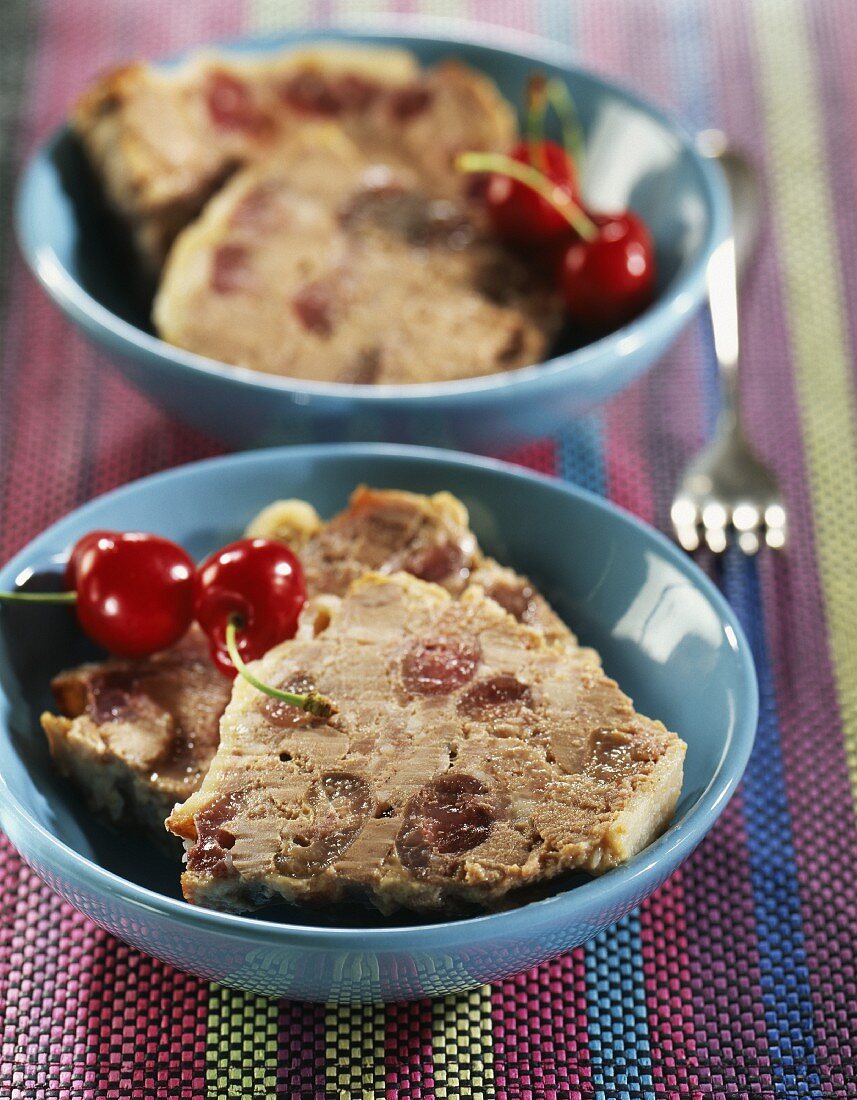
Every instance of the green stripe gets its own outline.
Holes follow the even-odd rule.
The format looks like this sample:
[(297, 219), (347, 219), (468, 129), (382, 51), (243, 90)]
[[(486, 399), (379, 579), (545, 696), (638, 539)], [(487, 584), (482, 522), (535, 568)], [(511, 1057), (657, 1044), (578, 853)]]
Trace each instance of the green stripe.
[(857, 448), (855, 444), (855, 398), (851, 372), (852, 355), (845, 327), (845, 296), (837, 260), (836, 213), (826, 175), (822, 112), (805, 5), (797, 0), (762, 0), (753, 6), (772, 170), (770, 176), (778, 242), (782, 257), (801, 423), (806, 455), (826, 616), (854, 797), (857, 802), (857, 619), (854, 615), (853, 585), (857, 572)]
[(238, 1098), (266, 1098), (274, 1095), (278, 1060), (278, 1002), (265, 997), (211, 984), (208, 1002), (206, 1052), (206, 1100), (234, 1100)]
[(311, 22), (312, 7), (311, 0), (291, 0), (286, 5), (279, 0), (250, 0), (247, 11), (247, 23), (249, 32), (260, 32), (285, 28), (306, 26)]
[(385, 1043), (386, 1015), (384, 1005), (330, 1005), (325, 1018), (326, 1031), (325, 1047), (327, 1095), (345, 1100), (356, 1098), (371, 1100), (385, 1095)]
[(493, 1057), (493, 1035), (491, 993), (490, 986), (484, 985), (468, 992), (436, 999), (433, 1003), (433, 1059), (437, 1100), (491, 1100), (495, 1095)]

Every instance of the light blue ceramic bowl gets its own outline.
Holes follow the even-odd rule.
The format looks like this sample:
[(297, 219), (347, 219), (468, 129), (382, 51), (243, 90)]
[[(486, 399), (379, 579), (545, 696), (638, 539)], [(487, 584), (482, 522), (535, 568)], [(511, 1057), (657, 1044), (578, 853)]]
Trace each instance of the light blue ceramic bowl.
[(536, 65), (568, 82), (587, 134), (586, 191), (591, 201), (605, 208), (629, 205), (643, 215), (655, 235), (659, 276), (657, 300), (637, 321), (597, 342), (576, 349), (561, 345), (548, 363), (472, 381), (405, 386), (363, 386), (301, 382), (227, 366), (170, 346), (154, 336), (149, 320), (149, 299), (134, 292), (130, 261), (106, 231), (99, 191), (68, 129), (60, 129), (34, 157), (24, 176), (18, 198), (17, 229), (24, 256), (50, 296), (138, 387), (184, 421), (235, 446), (356, 439), (416, 442), (493, 452), (537, 435), (549, 433), (621, 390), (655, 361), (678, 334), (703, 298), (706, 261), (726, 230), (728, 203), (718, 167), (698, 155), (685, 129), (643, 100), (605, 79), (563, 63), (561, 52), (546, 45), (530, 54), (458, 40), (389, 35), (313, 31), (231, 44), (238, 52), (259, 52), (312, 40), (341, 38), (406, 46), (428, 64), (453, 54), (491, 75), (512, 103), (521, 103), (527, 77)]
[(554, 882), (542, 899), (499, 914), (445, 922), (394, 920), (353, 908), (344, 914), (282, 907), (264, 917), (237, 917), (194, 908), (180, 900), (177, 864), (138, 841), (131, 843), (93, 821), (72, 789), (54, 773), (38, 723), (39, 711), (50, 703), (48, 680), (54, 672), (85, 656), (70, 614), (60, 608), (4, 605), (0, 618), (0, 824), (23, 856), (58, 893), (115, 935), (163, 960), (209, 979), (272, 995), (314, 1000), (390, 1000), (447, 993), (513, 974), (590, 939), (649, 895), (696, 846), (724, 808), (745, 767), (756, 727), (757, 689), (749, 648), (729, 607), (699, 570), (666, 539), (614, 507), (578, 489), (500, 464), (416, 448), (323, 446), (265, 451), (195, 464), (132, 484), (89, 504), (46, 531), (0, 572), (0, 587), (7, 588), (31, 571), (51, 570), (75, 538), (94, 528), (149, 529), (179, 540), (197, 557), (234, 537), (257, 510), (276, 496), (306, 497), (325, 515), (340, 509), (357, 483), (427, 492), (450, 489), (465, 501), (484, 549), (530, 575), (583, 638), (601, 651), (606, 666), (647, 714), (660, 718), (688, 742), (684, 787), (674, 822), (665, 835), (627, 865), (596, 879), (573, 878)]

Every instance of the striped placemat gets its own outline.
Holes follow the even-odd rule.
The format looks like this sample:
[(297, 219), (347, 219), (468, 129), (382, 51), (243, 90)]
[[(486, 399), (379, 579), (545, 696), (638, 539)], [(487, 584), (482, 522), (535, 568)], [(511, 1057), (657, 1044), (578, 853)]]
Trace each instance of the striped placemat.
[[(682, 115), (694, 127), (720, 125), (757, 157), (769, 188), (771, 219), (746, 302), (746, 407), (753, 438), (780, 475), (795, 519), (787, 556), (705, 563), (736, 608), (751, 638), (761, 677), (762, 711), (758, 741), (741, 791), (697, 853), (648, 903), (584, 948), (507, 982), (450, 998), (384, 1007), (336, 1008), (273, 1001), (208, 985), (131, 951), (58, 902), (0, 840), (1, 1097), (151, 1097), (628, 1098), (857, 1096), (855, 803), (857, 768), (857, 457), (854, 378), (857, 314), (857, 76), (857, 13), (851, 0), (628, 0), (537, 3), (524, 0), (402, 0), (397, 5), (271, 0), (75, 0), (5, 0), (0, 13), (0, 116), (7, 136), (0, 146), (2, 401), (0, 405), (0, 556), (5, 558), (52, 520), (85, 499), (141, 474), (213, 453), (215, 446), (179, 427), (120, 381), (44, 300), (10, 243), (10, 186), (25, 154), (60, 120), (71, 97), (97, 69), (130, 56), (159, 54), (248, 30), (398, 11), (481, 20), (569, 43), (569, 55), (624, 79)], [(708, 331), (699, 320), (658, 368), (601, 414), (515, 456), (522, 463), (581, 482), (665, 529), (676, 472), (711, 429), (718, 400)]]

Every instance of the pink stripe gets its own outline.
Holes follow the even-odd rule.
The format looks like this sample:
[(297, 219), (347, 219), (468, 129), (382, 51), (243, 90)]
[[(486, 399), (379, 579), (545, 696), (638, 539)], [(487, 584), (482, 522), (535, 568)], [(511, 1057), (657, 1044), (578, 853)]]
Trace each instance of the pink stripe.
[[(766, 1033), (743, 1027), (744, 1018), (764, 1019), (761, 990), (755, 914), (741, 801), (735, 799), (705, 842), (685, 866), (681, 882), (692, 918), (686, 921), (677, 909), (668, 921), (654, 924), (652, 906), (644, 906), (641, 917), (647, 938), (650, 928), (658, 941), (670, 940), (675, 929), (675, 952), (681, 978), (681, 994), (692, 1013), (694, 1042), (686, 1028), (687, 1018), (662, 1017), (658, 1011), (659, 990), (670, 974), (651, 974), (647, 981), (653, 1061), (659, 1077), (666, 1063), (689, 1066), (688, 1080), (696, 1079), (697, 1066), (704, 1081), (723, 1068), (729, 1078), (741, 1079), (740, 1065), (759, 1066), (764, 1073), (769, 1061)], [(688, 332), (675, 351), (649, 378), (650, 471), (655, 497), (657, 523), (668, 529), (671, 491), (685, 462), (702, 443), (702, 397), (705, 391), (706, 346), (700, 344), (699, 330)], [(653, 56), (655, 71), (662, 77), (669, 73), (670, 58), (660, 56), (659, 45), (673, 40), (672, 63), (677, 64), (676, 49), (693, 50), (692, 58), (683, 61), (682, 68), (705, 63), (699, 40), (685, 27), (651, 27), (652, 40), (647, 51), (640, 37), (645, 27), (636, 26), (632, 33), (646, 56)], [(685, 8), (669, 10), (673, 18), (685, 18), (692, 14)], [(724, 900), (722, 883), (730, 882), (729, 901)], [(725, 986), (738, 992), (731, 997), (723, 992)], [(666, 100), (678, 98), (671, 88)]]
[(522, 465), (543, 474), (555, 475), (557, 468), (557, 454), (556, 443), (552, 440), (545, 439), (529, 444), (514, 451), (501, 456), (508, 461)]
[[(766, 1034), (758, 1022), (764, 1022), (753, 894), (746, 862), (746, 841), (741, 800), (737, 795), (726, 809), (718, 824), (683, 868), (683, 886), (692, 918), (686, 925), (688, 975), (697, 1058), (703, 1082), (724, 1072), (741, 1087), (746, 1086), (745, 1067), (753, 1073), (753, 1086), (771, 1088), (770, 1061)], [(660, 928), (658, 935), (668, 935), (668, 929)]]
[(206, 1038), (203, 1022), (207, 1011), (208, 984), (137, 952), (99, 930), (87, 959), (88, 983), (86, 1007), (87, 1045), (93, 1068), (95, 1096), (110, 1095), (127, 1086), (141, 1090), (141, 1095), (168, 1095), (194, 1100), (205, 1096)]
[(6, 839), (0, 836), (0, 904), (6, 917), (0, 926), (0, 1014), (4, 1022), (4, 1039), (0, 1056), (0, 1080), (16, 1087), (21, 1095), (67, 1095), (72, 1088), (92, 1083), (92, 1070), (87, 1068), (87, 1034), (79, 1007), (87, 998), (91, 978), (88, 962), (96, 939), (96, 927), (55, 896), (21, 861)]
[(586, 983), (583, 947), (506, 981), (492, 991), (492, 1012), (494, 1023), (494, 1073), (498, 1100), (555, 1100), (560, 1097), (588, 1095), (594, 1090), (588, 1046)]
[[(713, 920), (714, 886), (696, 856), (680, 879), (675, 877), (641, 908), (641, 933), (654, 1083), (669, 1089), (677, 1081), (688, 1089), (698, 1085), (698, 1051), (713, 1049), (716, 1062), (721, 1041), (741, 1033), (727, 1004), (724, 1012), (702, 975), (710, 972), (710, 959), (734, 952), (747, 973), (751, 999), (757, 1017), (762, 1015), (754, 920), (746, 846), (735, 807), (720, 823), (714, 835), (739, 834), (725, 846), (729, 853), (729, 873), (746, 902), (737, 928), (731, 911)], [(611, 493), (644, 518), (668, 526), (670, 490), (684, 461), (701, 444), (700, 376), (697, 368), (702, 356), (698, 333), (689, 332), (642, 383), (627, 393), (607, 414), (607, 467)], [(645, 72), (633, 74), (649, 94), (668, 102), (676, 97), (668, 79), (669, 61), (661, 49), (670, 35), (648, 9), (626, 27), (625, 41), (634, 46), (627, 58), (611, 58), (611, 66), (628, 78), (628, 71), (645, 62)], [(753, 1035), (754, 1052), (765, 1049), (765, 1038)], [(688, 925), (683, 904), (685, 893), (694, 919)], [(643, 457), (634, 476), (635, 457)]]
[(99, 459), (92, 463), (88, 494), (94, 496), (152, 472), (219, 453), (223, 450), (218, 444), (168, 418), (113, 371), (106, 368), (97, 372), (99, 410), (94, 428), (94, 453)]
[(641, 908), (640, 932), (654, 1082), (668, 1089), (677, 1089), (679, 1095), (685, 1095), (699, 1084), (691, 995), (689, 983), (690, 968), (682, 872), (678, 871)]
[[(14, 253), (10, 275), (3, 366), (4, 485), (2, 550), (4, 557), (78, 502), (78, 475), (84, 433), (73, 428), (85, 421), (86, 386), (85, 375), (89, 353), (24, 272), (19, 257)], [(36, 49), (22, 100), (22, 146), (29, 151), (61, 117), (76, 88), (78, 65), (104, 42), (100, 27), (90, 28), (86, 44), (74, 33), (80, 29), (67, 10), (62, 25), (67, 31), (67, 50), (57, 39), (56, 7), (42, 6)]]
[(386, 1066), (386, 1100), (397, 1100), (401, 1097), (410, 1100), (426, 1100), (434, 1096), (433, 1035), (432, 1002), (426, 998), (418, 1001), (388, 1005), (386, 1013), (385, 1058)]
[[(21, 269), (17, 257), (13, 263), (3, 367), (4, 391), (3, 420), (7, 438), (7, 459), (5, 465), (2, 551), (5, 558), (79, 501), (78, 481), (84, 433), (64, 430), (64, 417), (77, 424), (84, 423), (86, 389), (83, 347), (78, 339), (71, 337), (62, 318), (44, 302), (41, 292)], [(62, 362), (58, 371), (57, 348), (61, 348)]]

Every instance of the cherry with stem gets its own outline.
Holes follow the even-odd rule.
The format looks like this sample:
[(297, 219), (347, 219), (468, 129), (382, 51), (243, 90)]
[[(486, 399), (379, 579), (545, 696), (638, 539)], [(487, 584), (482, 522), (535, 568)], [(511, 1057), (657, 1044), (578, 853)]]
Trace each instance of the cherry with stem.
[(65, 573), (66, 590), (59, 592), (38, 592), (16, 591), (0, 594), (0, 601), (26, 603), (74, 605), (78, 621), (85, 634), (114, 655), (132, 658), (143, 657), (170, 647), (185, 634), (192, 620), (194, 563), (183, 549), (172, 541), (148, 533), (97, 531), (83, 536), (72, 549)]

